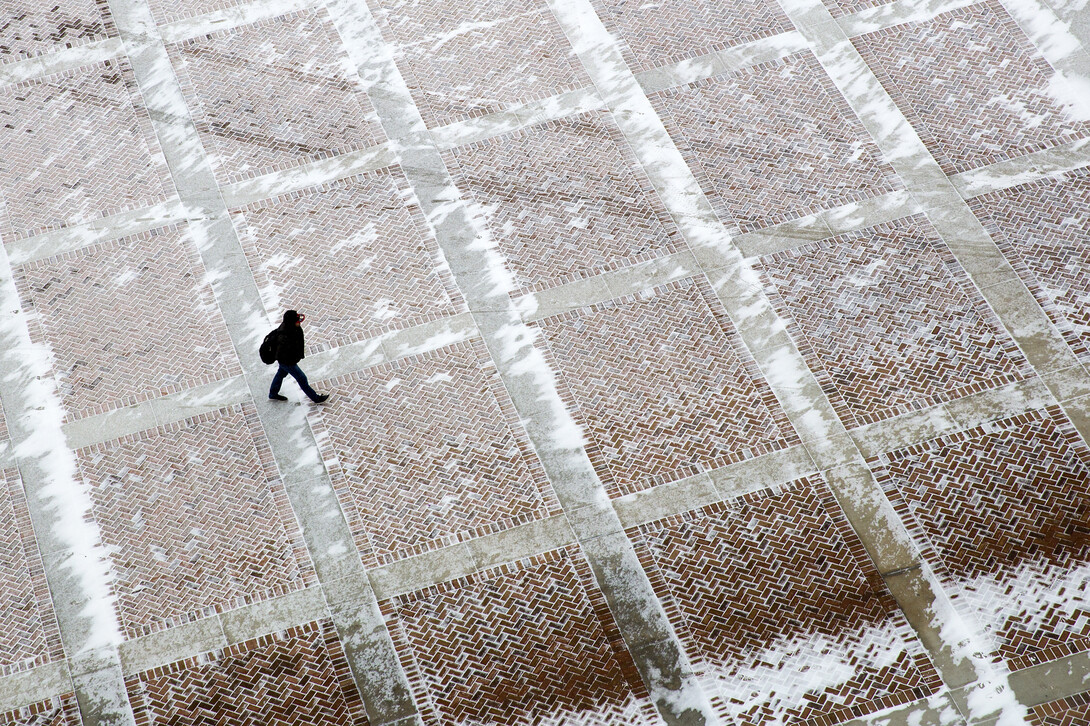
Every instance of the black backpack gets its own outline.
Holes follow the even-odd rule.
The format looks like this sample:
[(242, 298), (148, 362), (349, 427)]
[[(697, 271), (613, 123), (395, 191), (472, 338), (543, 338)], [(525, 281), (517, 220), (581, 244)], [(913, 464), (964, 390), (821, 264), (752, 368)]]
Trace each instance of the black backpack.
[(259, 356), (263, 363), (270, 364), (276, 362), (278, 344), (279, 342), (279, 328), (275, 328), (266, 335), (259, 348)]

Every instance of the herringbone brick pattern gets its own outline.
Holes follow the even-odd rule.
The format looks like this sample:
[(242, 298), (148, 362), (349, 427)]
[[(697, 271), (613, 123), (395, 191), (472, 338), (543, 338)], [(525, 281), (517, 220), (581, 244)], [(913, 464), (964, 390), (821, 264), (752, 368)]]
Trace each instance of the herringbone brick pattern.
[(617, 627), (581, 553), (573, 546), (491, 569), (380, 603), (425, 724), (547, 724), (551, 726), (633, 726), (660, 723)]
[(1090, 691), (1070, 697), (1038, 705), (1029, 709), (1028, 723), (1032, 726), (1090, 726)]
[(145, 672), (125, 679), (137, 726), (203, 726), (210, 724), (237, 726), (314, 726), (365, 726), (368, 722), (342, 646), (332, 622), (319, 622), (296, 627)]
[(41, 556), (35, 539), (19, 472), (15, 468), (0, 471), (0, 623), (0, 677), (63, 658), (59, 628), (54, 613)]
[(313, 422), (331, 476), (365, 562), (381, 564), (560, 513), (559, 505), (483, 343), (459, 343), (430, 353), (406, 358), (323, 383), (318, 387), (338, 391)]
[(791, 30), (793, 26), (775, 0), (758, 0), (752, 3), (733, 0), (711, 4), (698, 0), (673, 0), (651, 3), (640, 0), (591, 0), (596, 13), (611, 33), (624, 41), (623, 54), (633, 72), (640, 72)]
[(627, 530), (649, 577), (701, 679), (710, 687), (714, 704), (729, 724), (786, 723), (832, 724), (930, 695), (942, 684), (823, 481), (802, 480)]
[(786, 447), (799, 439), (704, 278), (691, 278), (640, 293), (545, 319), (535, 324), (543, 333), (552, 367), (560, 372), (562, 397), (591, 440), (586, 449), (612, 498)]
[(1033, 371), (942, 240), (923, 216), (913, 216), (764, 257), (757, 266), (763, 273), (774, 305), (787, 319), (794, 339), (847, 427), (870, 423), (1026, 378)]
[(94, 515), (106, 545), (110, 548), (120, 615), (127, 636), (135, 637), (211, 614), (297, 590), (314, 581), (313, 570), (253, 404), (237, 405), (77, 451), (79, 469), (90, 490)]
[(807, 51), (787, 57), (656, 93), (650, 97), (672, 137), (724, 223), (736, 230), (747, 232), (826, 209), (884, 194), (904, 187), (813, 54)]
[(448, 155), (448, 165), (464, 195), (486, 208), (491, 235), (498, 244), (521, 292), (536, 291), (677, 251), (684, 244), (671, 219), (614, 122), (602, 114), (586, 114), (551, 122), (457, 149)]
[(127, 60), (118, 58), (0, 88), (0, 148), (0, 191), (6, 212), (3, 236), (9, 240), (164, 201), (172, 190), (167, 169)]
[[(961, 602), (997, 641), (999, 653), (1012, 669), (1020, 669), (1090, 648), (1090, 597), (1082, 571), (1090, 560), (1090, 451), (1058, 407), (998, 421), (871, 459), (869, 463), (905, 521), (913, 528), (926, 556), (945, 580), (956, 604)], [(1064, 582), (1073, 576), (1078, 580), (1071, 587)]]
[(545, 0), (493, 0), (485, 4), (471, 0), (447, 0), (438, 13), (432, 0), (372, 0), (370, 4), (387, 42), (396, 47), (394, 57), (427, 126), (437, 127), (592, 85)]
[(7, 712), (0, 712), (0, 725), (5, 726), (78, 726), (82, 724), (77, 703), (74, 694), (69, 693), (42, 701), (33, 703)]
[(325, 9), (300, 11), (249, 25), (209, 34), (166, 46), (214, 171), (221, 181), (233, 182), (371, 146), (384, 139), (371, 105), (354, 74), (349, 72), (346, 54)]
[(182, 227), (167, 227), (117, 240), (107, 241), (15, 269), (15, 278), (34, 342), (48, 344), (54, 356), (54, 372), (59, 382), (69, 418), (84, 417), (242, 373), (197, 252)]
[(28, 58), (60, 48), (73, 47), (112, 36), (116, 33), (106, 0), (66, 0), (44, 3), (33, 0), (6, 0), (0, 11), (0, 62)]
[(997, 0), (987, 0), (922, 21), (903, 24), (853, 38), (853, 43), (946, 173), (958, 173), (1082, 138), (1090, 134), (1090, 122), (1071, 115), (1054, 96), (1056, 73)]
[(1090, 358), (1090, 239), (1087, 232), (1090, 215), (1090, 168), (1084, 168), (1059, 177), (1049, 178), (974, 198), (969, 203), (970, 207), (1075, 352), (1084, 359)]
[(197, 16), (245, 4), (246, 0), (147, 0), (155, 20), (160, 23), (166, 23)]
[(461, 311), (465, 306), (417, 203), (406, 201), (409, 187), (399, 166), (386, 170), (295, 192), (233, 211), (234, 220), (267, 310), (296, 309), (307, 313), (307, 343), (312, 350), (354, 342), (389, 330), (408, 327)]

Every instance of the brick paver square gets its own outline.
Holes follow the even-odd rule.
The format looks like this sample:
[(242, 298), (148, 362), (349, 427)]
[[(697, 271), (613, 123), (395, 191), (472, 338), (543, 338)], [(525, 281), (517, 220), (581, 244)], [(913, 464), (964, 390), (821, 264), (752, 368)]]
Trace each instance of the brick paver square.
[(591, 0), (592, 5), (606, 27), (613, 35), (623, 40), (627, 47), (622, 46), (626, 61), (634, 72), (640, 72), (792, 30), (792, 24), (775, 0), (756, 0), (745, 2), (738, 0), (710, 3), (705, 0), (669, 0), (662, 2), (643, 0)]
[(234, 182), (371, 146), (385, 139), (372, 108), (349, 61), (326, 9), (296, 12), (244, 26), (212, 33), (167, 46), (198, 132), (209, 154), (213, 169), (221, 181)]
[(197, 252), (182, 226), (172, 226), (94, 245), (20, 267), (14, 275), (34, 342), (50, 345), (54, 358), (54, 369), (70, 418), (80, 418), (242, 373)]
[(336, 389), (337, 394), (311, 422), (324, 446), (323, 456), (363, 557), (368, 564), (381, 564), (560, 513), (559, 505), (483, 342), (459, 343), (427, 354), (409, 357), (323, 383), (320, 387)]
[(79, 726), (83, 723), (80, 716), (78, 705), (74, 694), (70, 693), (37, 702), (6, 712), (0, 712), (0, 725), (5, 726)]
[(307, 341), (310, 348), (319, 349), (350, 343), (393, 329), (405, 328), (465, 310), (464, 302), (418, 205), (409, 199), (409, 186), (399, 166), (316, 187), (249, 205), (232, 213), (247, 257), (268, 310), (296, 309), (308, 313)]
[(4, 624), (0, 631), (0, 677), (62, 659), (64, 655), (41, 556), (36, 542), (19, 472), (14, 468), (0, 471), (0, 621)]
[(1090, 691), (1070, 697), (1038, 705), (1029, 709), (1028, 723), (1032, 726), (1090, 726)]
[(126, 635), (135, 637), (198, 618), (297, 590), (314, 582), (314, 574), (300, 532), (274, 465), (272, 454), (252, 404), (240, 404), (77, 451), (80, 472), (90, 489), (94, 517), (111, 552), (118, 605)]
[(876, 457), (868, 463), (920, 543), (925, 556), (944, 581), (944, 588), (994, 642), (998, 653), (1014, 671), (1090, 648), (1090, 597), (1085, 574), (1090, 558), (1090, 450), (1058, 407), (1034, 411)]
[(939, 236), (921, 214), (763, 257), (757, 267), (764, 275), (774, 307), (787, 319), (793, 337), (845, 425), (850, 428), (878, 421), (1032, 376), (1032, 369)]
[(613, 120), (599, 114), (585, 114), (543, 124), (454, 150), (447, 155), (447, 164), (464, 194), (487, 210), (490, 233), (502, 251), (521, 292), (536, 291), (674, 252), (685, 245), (672, 221)]
[(830, 78), (810, 50), (650, 95), (670, 134), (724, 223), (736, 230), (748, 232), (833, 207), (873, 197), (904, 187)]
[(0, 194), (5, 208), (3, 236), (10, 240), (124, 211), (148, 206), (165, 200), (173, 191), (165, 163), (133, 75), (126, 59), (115, 59), (0, 88), (0, 147), (6, 149), (0, 157)]
[(945, 13), (926, 21), (907, 23), (856, 37), (851, 40), (946, 173), (954, 174), (1090, 136), (1090, 121), (1073, 114), (1055, 97), (1057, 74), (997, 0), (986, 1)]
[(471, 0), (446, 0), (440, 13), (432, 0), (372, 0), (371, 5), (386, 41), (396, 46), (395, 58), (423, 118), (430, 128), (487, 114), (582, 87), (592, 85), (545, 0), (494, 0), (485, 4)]
[(557, 726), (642, 726), (661, 723), (606, 603), (581, 552), (574, 546), (487, 570), (379, 603), (409, 680), (422, 719), (427, 726), (465, 724), (509, 725), (546, 723)]
[(689, 657), (725, 722), (742, 726), (770, 723), (833, 724), (928, 696), (942, 683), (826, 485), (819, 479), (801, 480), (627, 530), (647, 573)]
[(977, 197), (969, 202), (970, 207), (1074, 351), (1085, 360), (1090, 358), (1090, 233), (1090, 168), (1084, 168), (1058, 177), (1050, 178)]
[(544, 319), (533, 325), (542, 331), (554, 369), (560, 372), (562, 396), (590, 439), (587, 451), (612, 498), (777, 450), (799, 441), (794, 431), (704, 277), (683, 280), (641, 293)]
[(234, 726), (313, 726), (365, 726), (368, 721), (342, 645), (331, 622), (324, 621), (295, 627), (129, 677), (126, 683), (137, 726), (202, 726), (206, 724), (230, 724)]
[(106, 0), (55, 0), (45, 3), (35, 0), (6, 0), (0, 8), (0, 62), (20, 60), (63, 48), (70, 48), (118, 35)]

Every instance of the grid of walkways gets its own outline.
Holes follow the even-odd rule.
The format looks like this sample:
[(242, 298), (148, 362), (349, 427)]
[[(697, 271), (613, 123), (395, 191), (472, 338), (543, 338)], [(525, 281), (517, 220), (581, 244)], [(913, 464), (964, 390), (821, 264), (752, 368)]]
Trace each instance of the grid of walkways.
[[(0, 23), (0, 724), (556, 724), (1087, 724), (1090, 720), (1090, 128), (1090, 20), (1084, 0), (255, 0), (4, 0)], [(305, 372), (332, 400), (314, 407), (287, 381), (288, 403), (272, 402), (256, 345), (287, 307), (307, 313)]]

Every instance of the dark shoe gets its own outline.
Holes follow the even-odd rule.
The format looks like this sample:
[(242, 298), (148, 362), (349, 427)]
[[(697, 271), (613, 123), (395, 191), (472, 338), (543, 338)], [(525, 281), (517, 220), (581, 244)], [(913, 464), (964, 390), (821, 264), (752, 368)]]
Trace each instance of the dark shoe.
[(318, 403), (319, 404), (324, 402), (329, 399), (329, 394), (320, 394), (317, 398), (313, 399), (314, 403)]
[(282, 401), (286, 401), (289, 399), (283, 395), (277, 394), (273, 394), (269, 396), (270, 400)]

